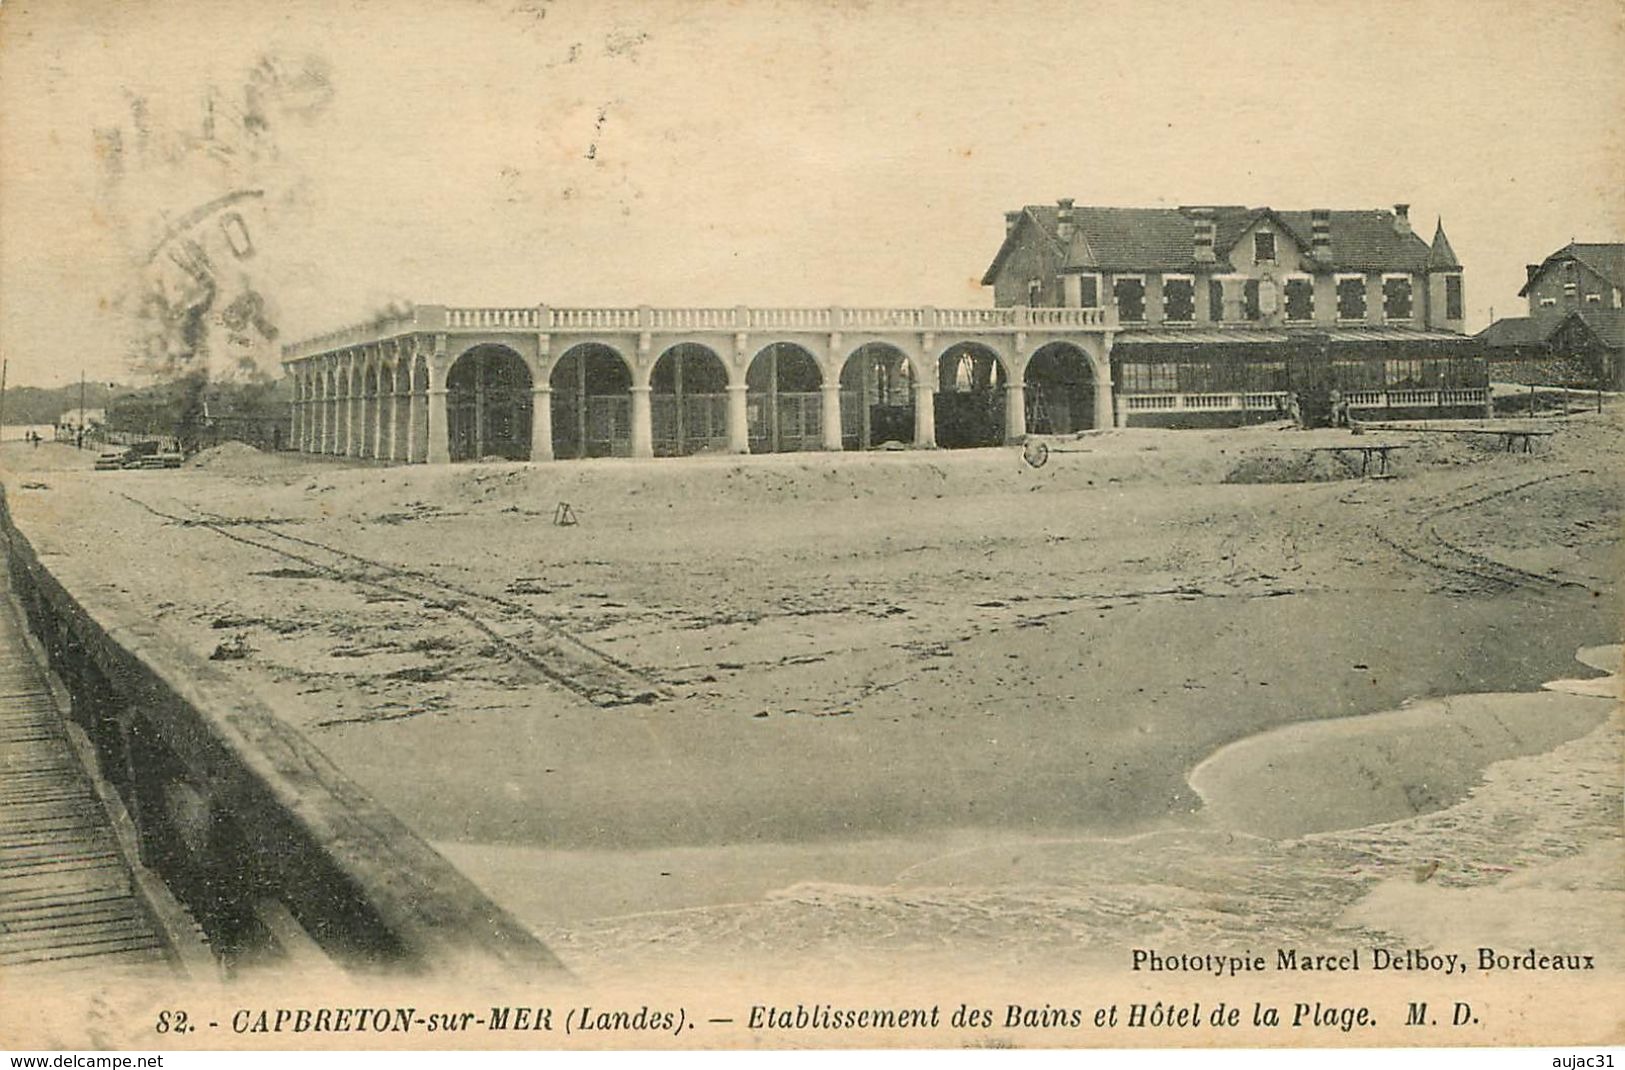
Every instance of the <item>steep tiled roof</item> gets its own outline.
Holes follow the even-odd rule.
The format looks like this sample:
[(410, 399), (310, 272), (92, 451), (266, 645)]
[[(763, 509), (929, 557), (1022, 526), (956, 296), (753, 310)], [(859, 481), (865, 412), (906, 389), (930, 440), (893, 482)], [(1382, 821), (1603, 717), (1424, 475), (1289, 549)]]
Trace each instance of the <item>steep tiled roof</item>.
[(1491, 346), (1511, 346), (1540, 344), (1545, 342), (1556, 324), (1550, 320), (1537, 320), (1526, 317), (1513, 317), (1496, 320), (1474, 337)]
[(1625, 309), (1582, 309), (1578, 313), (1603, 343), (1611, 348), (1625, 348)]
[[(1081, 246), (1090, 250), (1092, 262), (1063, 259), (1065, 266), (1098, 268), (1107, 271), (1188, 271), (1200, 266), (1194, 261), (1193, 238), (1197, 212), (1191, 208), (1131, 208), (1079, 206), (1072, 209), (1076, 236), (1066, 244), (1059, 239), (1059, 208), (1055, 205), (1026, 206), (1020, 226), (1010, 232), (983, 281), (989, 285), (1023, 225), (1036, 225), (1063, 256)], [(1430, 250), (1428, 243), (1410, 231), (1396, 231), (1394, 213), (1388, 210), (1330, 211), (1330, 259), (1322, 263), (1323, 270), (1372, 270), (1421, 271), (1427, 267)], [(1312, 211), (1285, 211), (1230, 205), (1201, 207), (1214, 222), (1219, 267), (1229, 267), (1228, 252), (1259, 218), (1270, 215), (1304, 251), (1311, 247)]]
[(1474, 336), (1490, 346), (1503, 347), (1544, 344), (1565, 324), (1578, 316), (1603, 344), (1612, 348), (1625, 348), (1625, 309), (1595, 309), (1572, 310), (1567, 316), (1534, 318), (1524, 317), (1499, 319)]
[(1589, 243), (1571, 242), (1545, 259), (1519, 292), (1519, 296), (1526, 296), (1530, 286), (1553, 263), (1574, 259), (1584, 264), (1616, 287), (1625, 288), (1625, 243)]
[(1428, 268), (1434, 270), (1447, 270), (1461, 267), (1443, 229), (1441, 218), (1436, 224), (1436, 230), (1427, 261)]

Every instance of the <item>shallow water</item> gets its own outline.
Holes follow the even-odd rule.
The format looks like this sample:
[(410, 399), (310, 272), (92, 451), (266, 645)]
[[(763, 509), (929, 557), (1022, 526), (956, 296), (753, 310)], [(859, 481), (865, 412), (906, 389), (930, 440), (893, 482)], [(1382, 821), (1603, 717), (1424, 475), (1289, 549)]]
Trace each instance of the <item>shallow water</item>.
[(851, 924), (858, 943), (878, 918), (887, 934), (896, 934), (900, 917), (931, 919), (936, 938), (950, 944), (960, 926), (986, 927), (995, 918), (1076, 917), (1110, 921), (1118, 907), (1106, 905), (1138, 874), (1131, 898), (1150, 910), (1187, 911), (1182, 889), (1159, 887), (1155, 869), (1184, 861), (1207, 869), (1216, 883), (1253, 865), (1247, 841), (1268, 842), (1336, 829), (1360, 829), (1447, 808), (1473, 789), (1490, 765), (1509, 758), (1541, 754), (1597, 728), (1616, 707), (1618, 689), (1619, 645), (1581, 650), (1577, 660), (1612, 675), (1581, 682), (1590, 690), (1456, 696), (1363, 716), (1288, 725), (1222, 747), (1191, 770), (1190, 780), (1205, 808), (1185, 821), (1127, 836), (1013, 834), (1007, 831), (970, 829), (913, 837), (638, 850), (553, 850), (522, 846), (437, 841), (436, 848), (521, 920), (555, 939), (582, 925), (613, 945), (618, 924), (659, 922), (691, 936), (717, 926), (736, 937), (740, 917), (776, 907), (809, 910), (821, 917), (825, 935)]

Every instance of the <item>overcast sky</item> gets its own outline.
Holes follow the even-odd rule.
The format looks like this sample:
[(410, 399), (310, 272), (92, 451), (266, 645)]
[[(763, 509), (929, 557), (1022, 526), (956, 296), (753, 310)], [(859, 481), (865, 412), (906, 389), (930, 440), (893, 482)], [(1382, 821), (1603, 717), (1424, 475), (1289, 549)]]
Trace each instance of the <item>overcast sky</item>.
[[(283, 342), (358, 320), (391, 302), (486, 304), (990, 304), (978, 281), (1002, 238), (1003, 210), (1068, 195), (1085, 204), (1239, 203), (1283, 208), (1411, 206), (1425, 238), (1440, 214), (1466, 271), (1470, 329), (1521, 310), (1522, 268), (1570, 240), (1624, 240), (1625, 5), (1613, 0), (1312, 4), (823, 2), (621, 3), (573, 0), (390, 0), (331, 2), (8, 0), (0, 10), (0, 338), (13, 384), (51, 385), (79, 378), (130, 380), (130, 340), (155, 327), (135, 317), (145, 294), (185, 301), (176, 253), (192, 227), (220, 291), (214, 305), (256, 314)], [(225, 211), (240, 210), (242, 231), (222, 230)]]

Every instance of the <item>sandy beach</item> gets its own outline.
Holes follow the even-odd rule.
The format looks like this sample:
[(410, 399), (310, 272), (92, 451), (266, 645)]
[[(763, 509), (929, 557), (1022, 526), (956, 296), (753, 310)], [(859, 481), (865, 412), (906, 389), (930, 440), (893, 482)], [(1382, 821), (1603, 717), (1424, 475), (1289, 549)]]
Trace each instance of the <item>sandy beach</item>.
[[(1618, 706), (1603, 684), (1542, 691), (1545, 682), (1599, 676), (1576, 652), (1619, 642), (1621, 418), (1613, 412), (1571, 420), (1534, 455), (1503, 453), (1494, 439), (1384, 432), (1407, 444), (1392, 479), (1370, 480), (1305, 445), (1350, 442), (1345, 431), (1108, 432), (1055, 442), (1048, 465), (1030, 469), (1016, 449), (419, 467), (367, 466), (222, 448), (182, 471), (90, 473), (88, 456), (55, 446), (5, 450), (6, 495), (17, 522), (70, 584), (145, 606), (169, 636), (207, 656), (225, 643), (246, 656), (223, 663), (588, 978), (704, 963), (895, 962), (900, 955), (963, 956), (1006, 965), (1089, 962), (1133, 940), (1173, 934), (1252, 943), (1423, 930), (1422, 910), (1455, 917), (1468, 896), (1514, 928), (1568, 896), (1586, 896), (1590, 915), (1621, 921)], [(580, 523), (553, 523), (562, 502)]]

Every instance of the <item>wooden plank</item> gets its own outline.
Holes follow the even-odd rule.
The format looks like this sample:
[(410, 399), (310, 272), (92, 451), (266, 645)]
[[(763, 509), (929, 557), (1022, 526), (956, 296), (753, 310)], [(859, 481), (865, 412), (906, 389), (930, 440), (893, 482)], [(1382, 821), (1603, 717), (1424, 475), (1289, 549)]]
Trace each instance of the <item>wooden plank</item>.
[(135, 900), (116, 887), (96, 895), (89, 895), (71, 899), (40, 899), (33, 901), (0, 905), (0, 921), (17, 920), (54, 912), (67, 914), (79, 911), (93, 911), (107, 908), (122, 901), (136, 906)]
[(122, 919), (96, 919), (76, 925), (59, 925), (50, 929), (0, 934), (0, 955), (26, 953), (113, 942), (126, 942), (143, 946), (155, 946), (157, 941), (145, 919), (126, 918)]
[(146, 917), (131, 899), (104, 899), (103, 903), (72, 904), (54, 912), (38, 911), (28, 916), (12, 917), (0, 923), (0, 929), (7, 933), (24, 932), (77, 925), (93, 925), (104, 920), (115, 922), (131, 919), (146, 925)]
[(149, 936), (139, 938), (117, 937), (96, 941), (20, 951), (15, 953), (0, 951), (0, 965), (17, 966), (69, 958), (137, 950), (149, 950), (161, 956), (161, 948), (155, 937)]

